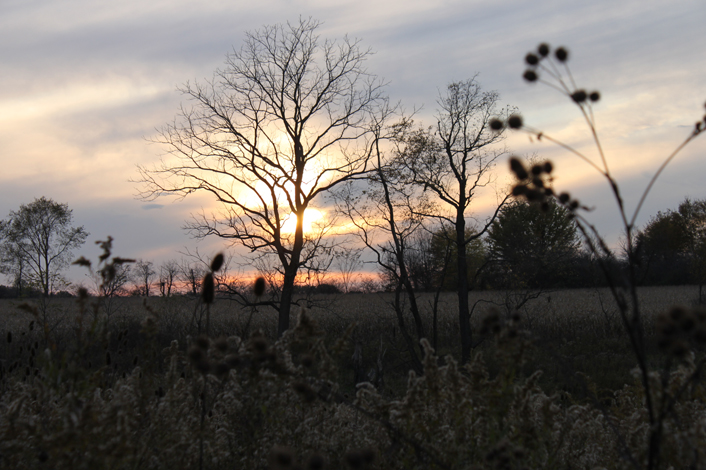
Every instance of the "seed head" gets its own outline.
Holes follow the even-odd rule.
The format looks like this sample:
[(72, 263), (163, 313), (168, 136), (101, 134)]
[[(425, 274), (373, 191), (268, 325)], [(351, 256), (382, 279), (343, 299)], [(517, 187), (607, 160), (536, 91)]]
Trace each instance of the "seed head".
[(563, 63), (564, 62), (568, 60), (568, 51), (563, 47), (559, 47), (559, 48), (555, 50), (555, 56), (558, 61)]
[(220, 337), (215, 340), (215, 346), (220, 352), (224, 352), (227, 351), (228, 347), (228, 343), (227, 339), (223, 336)]
[(264, 294), (266, 285), (264, 277), (258, 277), (255, 281), (253, 289), (253, 291), (256, 297), (260, 297)]
[(546, 161), (544, 164), (544, 172), (548, 174), (549, 174), (552, 172), (553, 168), (553, 166), (551, 162), (550, 161)]
[(494, 131), (499, 131), (503, 129), (504, 128), (504, 124), (502, 120), (496, 118), (492, 118), (494, 119), (491, 119), (489, 124), (490, 128)]
[(541, 43), (538, 47), (538, 52), (541, 57), (545, 57), (549, 54), (550, 50), (550, 49), (549, 45), (545, 43)]
[(314, 454), (309, 458), (307, 468), (309, 470), (322, 470), (324, 467), (325, 462), (323, 457), (318, 454)]
[(524, 180), (528, 178), (528, 173), (521, 161), (516, 157), (510, 157), (510, 168), (511, 170), (519, 180)]
[(562, 192), (558, 197), (559, 201), (563, 204), (565, 204), (570, 200), (570, 196), (568, 193), (564, 192)]
[(526, 81), (531, 82), (537, 81), (538, 77), (537, 72), (531, 69), (529, 69), (524, 72), (523, 77)]
[(214, 258), (212, 261), (211, 266), (211, 270), (212, 272), (216, 272), (220, 270), (223, 265), (224, 261), (224, 257), (223, 253), (218, 253)]
[(526, 63), (529, 65), (534, 66), (538, 64), (539, 60), (538, 56), (533, 53), (528, 53), (525, 58)]
[(514, 114), (508, 118), (508, 126), (513, 129), (518, 129), (522, 127), (522, 120), (521, 116)]
[(294, 455), (293, 451), (289, 448), (280, 446), (275, 446), (272, 450), (270, 456), (271, 463), (273, 468), (278, 469), (286, 469), (291, 467), (293, 463), (294, 459)]
[(578, 103), (582, 103), (586, 101), (587, 97), (585, 90), (576, 90), (571, 96), (574, 102)]
[(212, 273), (207, 273), (204, 277), (203, 281), (202, 292), (202, 299), (205, 304), (210, 304), (213, 302), (215, 295), (215, 282)]
[(208, 350), (210, 346), (210, 341), (209, 339), (206, 335), (202, 334), (197, 337), (195, 342), (198, 348), (199, 348), (204, 351)]
[(534, 164), (531, 169), (531, 173), (536, 176), (538, 176), (542, 174), (544, 170), (544, 166), (540, 164)]
[(519, 184), (515, 186), (514, 186), (512, 190), (512, 195), (515, 196), (519, 196), (523, 195), (527, 193), (528, 189), (526, 186), (527, 185)]
[(600, 94), (598, 91), (594, 91), (590, 93), (589, 98), (592, 102), (596, 102), (600, 100)]

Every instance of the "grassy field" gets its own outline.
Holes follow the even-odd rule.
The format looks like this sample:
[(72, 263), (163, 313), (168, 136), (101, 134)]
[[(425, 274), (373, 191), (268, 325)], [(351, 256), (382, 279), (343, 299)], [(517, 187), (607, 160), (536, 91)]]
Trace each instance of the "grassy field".
[[(460, 368), (454, 359), (460, 353), (455, 296), (443, 294), (438, 309), (438, 352), (431, 351), (430, 339), (419, 348), (425, 351), (423, 376), (410, 375), (410, 354), (402, 341), (390, 294), (360, 294), (316, 297), (283, 340), (276, 341), (276, 313), (270, 309), (245, 309), (225, 299), (217, 299), (209, 313), (209, 336), (205, 335), (206, 311), (198, 300), (185, 298), (119, 298), (94, 310), (92, 300), (54, 299), (46, 306), (22, 307), (20, 301), (2, 300), (0, 408), (0, 468), (296, 468), (357, 468), (634, 468), (646, 449), (641, 389), (633, 373), (636, 363), (608, 291), (583, 289), (543, 293), (535, 298), (524, 292), (472, 292), (475, 354), (470, 364)], [(694, 305), (696, 286), (641, 288), (640, 295), (650, 359), (664, 396), (674, 400), (668, 440), (674, 447), (664, 457), (679, 468), (686, 462), (704, 466), (703, 451), (689, 447), (706, 443), (704, 391), (696, 378), (704, 354), (698, 345), (677, 364), (656, 345), (655, 318), (673, 305)], [(427, 331), (432, 338), (432, 295), (421, 295)], [(491, 315), (496, 317), (496, 332), (485, 330)]]

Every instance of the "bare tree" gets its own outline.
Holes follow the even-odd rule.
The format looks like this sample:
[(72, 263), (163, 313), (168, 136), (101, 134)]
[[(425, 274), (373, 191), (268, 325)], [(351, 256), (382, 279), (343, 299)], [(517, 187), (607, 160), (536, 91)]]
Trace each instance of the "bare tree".
[(196, 260), (182, 259), (180, 266), (180, 279), (186, 284), (187, 292), (195, 297), (200, 294), (201, 284), (203, 278), (207, 270), (207, 266), (203, 264), (200, 260)]
[[(396, 314), (399, 328), (410, 355), (411, 365), (418, 373), (422, 373), (421, 352), (418, 340), (425, 338), (425, 330), (418, 305), (416, 293), (409, 274), (409, 255), (408, 244), (418, 230), (422, 229), (424, 218), (421, 214), (429, 211), (428, 201), (424, 194), (401, 178), (400, 167), (394, 162), (386, 164), (383, 160), (383, 154), (376, 145), (376, 169), (370, 176), (364, 189), (353, 183), (346, 184), (335, 194), (339, 210), (346, 214), (357, 230), (357, 234), (363, 244), (372, 251), (381, 270), (389, 285), (394, 291), (395, 295), (391, 305)], [(407, 326), (407, 303), (413, 320), (416, 337), (416, 342)], [(403, 124), (390, 137), (400, 136), (399, 130), (409, 125)]]
[(170, 297), (176, 281), (177, 282), (180, 271), (180, 267), (176, 260), (170, 260), (160, 265), (160, 276), (159, 280), (160, 284), (160, 292), (162, 296)]
[[(466, 245), (482, 236), (487, 230), (497, 214), (497, 210), (479, 229), (468, 236), (467, 228), (471, 203), (482, 189), (492, 183), (491, 171), (497, 160), (506, 152), (496, 146), (504, 137), (502, 132), (494, 132), (490, 127), (490, 121), (502, 112), (498, 108), (499, 95), (495, 92), (484, 92), (473, 77), (468, 80), (449, 84), (445, 94), (439, 95), (438, 108), (435, 129), (419, 129), (405, 136), (407, 148), (400, 152), (399, 164), (407, 170), (410, 183), (417, 185), (435, 196), (439, 210), (434, 215), (455, 229), (457, 284), (462, 361), (466, 362), (470, 357), (472, 342), (468, 294), (469, 284), (466, 254)], [(499, 205), (498, 210), (506, 198)]]
[(154, 277), (156, 273), (153, 268), (153, 262), (143, 260), (139, 260), (135, 263), (133, 272), (134, 272), (136, 283), (140, 286), (141, 294), (147, 297), (150, 295), (151, 288)]
[[(321, 40), (317, 32), (320, 22), (301, 18), (298, 23), (270, 26), (247, 34), (242, 48), (228, 55), (225, 68), (216, 72), (212, 81), (204, 85), (187, 83), (181, 91), (192, 100), (192, 105), (181, 109), (178, 119), (163, 129), (159, 141), (168, 147), (172, 157), (153, 169), (140, 168), (141, 180), (144, 184), (143, 198), (152, 198), (165, 194), (183, 196), (199, 191), (211, 193), (224, 207), (220, 214), (203, 214), (192, 221), (187, 228), (200, 237), (215, 235), (243, 245), (255, 253), (275, 253), (283, 274), (281, 296), (278, 303), (279, 314), (278, 331), (281, 335), (288, 327), (295, 283), (298, 273), (317, 255), (316, 244), (321, 238), (309, 239), (304, 228), (306, 213), (317, 197), (343, 182), (367, 173), (374, 136), (370, 124), (379, 124), (389, 111), (382, 89), (384, 84), (365, 70), (364, 63), (371, 52), (360, 48), (359, 42), (345, 38), (340, 41)], [(289, 218), (296, 221), (291, 229), (285, 225)]]
[(340, 275), (340, 282), (343, 292), (347, 293), (350, 292), (357, 269), (362, 266), (361, 257), (362, 253), (362, 249), (339, 247), (334, 254), (335, 263)]

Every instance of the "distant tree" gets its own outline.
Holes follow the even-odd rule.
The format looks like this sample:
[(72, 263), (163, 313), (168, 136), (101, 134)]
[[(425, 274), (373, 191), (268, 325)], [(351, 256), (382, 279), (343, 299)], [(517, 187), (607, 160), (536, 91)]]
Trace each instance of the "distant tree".
[[(289, 327), (290, 313), (297, 276), (317, 257), (323, 239), (305, 232), (306, 210), (320, 197), (342, 182), (360, 177), (370, 171), (370, 155), (375, 136), (372, 129), (385, 120), (389, 111), (383, 91), (384, 83), (364, 68), (369, 51), (360, 48), (358, 42), (345, 38), (341, 41), (322, 40), (318, 35), (319, 23), (309, 18), (292, 24), (269, 26), (247, 34), (242, 48), (229, 54), (225, 68), (216, 72), (214, 80), (206, 84), (187, 84), (182, 91), (193, 101), (191, 105), (182, 107), (180, 117), (162, 131), (160, 141), (170, 149), (171, 158), (155, 169), (141, 169), (141, 178), (145, 185), (144, 196), (148, 198), (171, 194), (182, 196), (201, 191), (209, 193), (223, 206), (222, 214), (198, 216), (188, 227), (199, 237), (213, 235), (240, 243), (257, 255), (272, 255), (280, 265), (282, 289), (275, 304), (279, 311), (278, 332), (281, 336)], [(287, 220), (295, 220), (294, 228), (288, 231)]]
[(691, 200), (687, 198), (679, 205), (678, 209), (665, 212), (658, 212), (636, 236), (637, 255), (641, 265), (643, 282), (658, 284), (681, 284), (689, 282), (697, 283), (700, 287), (700, 300), (706, 277), (706, 200)]
[(83, 226), (77, 227), (72, 226), (73, 218), (72, 213), (67, 204), (58, 203), (44, 196), (26, 205), (21, 205), (19, 210), (10, 212), (8, 218), (0, 222), (0, 266), (5, 274), (14, 274), (21, 290), (23, 281), (27, 280), (41, 290), (44, 297), (48, 297), (58, 282), (62, 281), (61, 273), (72, 260), (72, 251), (83, 244), (88, 235)]
[(180, 273), (180, 266), (176, 260), (168, 260), (160, 266), (160, 274), (159, 278), (160, 288), (160, 292), (162, 296), (170, 297), (173, 289)]
[(580, 246), (580, 240), (576, 225), (566, 209), (559, 205), (552, 199), (541, 206), (522, 201), (517, 201), (503, 207), (488, 231), (487, 242), (489, 249), (489, 256), (505, 275), (506, 288), (544, 288), (560, 285), (567, 274), (570, 263), (577, 254)]
[(187, 293), (195, 297), (200, 295), (201, 283), (207, 271), (207, 266), (202, 261), (193, 259), (182, 259), (180, 266), (180, 278), (186, 285)]
[(347, 248), (339, 247), (334, 253), (335, 264), (340, 274), (340, 280), (341, 290), (347, 294), (352, 289), (354, 277), (358, 268), (363, 264), (360, 260), (362, 253), (362, 249)]
[(140, 294), (146, 297), (149, 297), (151, 290), (154, 277), (156, 274), (151, 261), (139, 260), (134, 264), (133, 270), (135, 277), (135, 283), (139, 286)]

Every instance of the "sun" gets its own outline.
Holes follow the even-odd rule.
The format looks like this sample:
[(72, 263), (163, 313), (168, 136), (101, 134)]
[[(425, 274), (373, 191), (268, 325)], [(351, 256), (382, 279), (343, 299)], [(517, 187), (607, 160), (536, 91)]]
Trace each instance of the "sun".
[[(323, 211), (313, 208), (307, 208), (304, 213), (304, 226), (303, 228), (304, 234), (310, 234), (319, 231), (321, 225), (324, 221), (325, 215)], [(294, 234), (296, 227), (296, 215), (292, 213), (287, 216), (282, 227), (282, 232), (288, 234)]]

